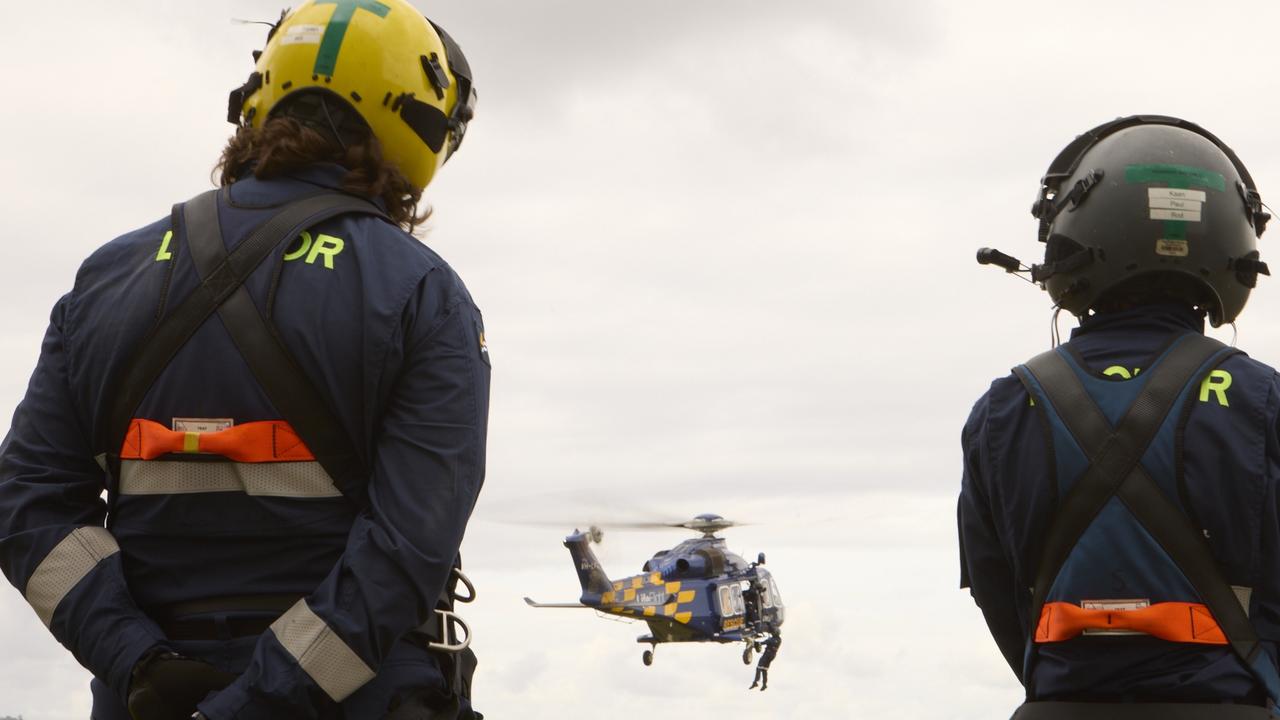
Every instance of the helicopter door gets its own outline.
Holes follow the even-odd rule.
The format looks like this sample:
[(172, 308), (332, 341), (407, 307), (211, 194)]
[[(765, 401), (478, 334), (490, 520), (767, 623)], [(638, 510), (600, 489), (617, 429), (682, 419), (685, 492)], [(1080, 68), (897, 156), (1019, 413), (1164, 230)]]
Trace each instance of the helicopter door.
[(722, 620), (722, 631), (741, 630), (744, 625), (745, 606), (741, 586), (737, 583), (728, 585), (721, 585), (718, 590), (718, 595)]

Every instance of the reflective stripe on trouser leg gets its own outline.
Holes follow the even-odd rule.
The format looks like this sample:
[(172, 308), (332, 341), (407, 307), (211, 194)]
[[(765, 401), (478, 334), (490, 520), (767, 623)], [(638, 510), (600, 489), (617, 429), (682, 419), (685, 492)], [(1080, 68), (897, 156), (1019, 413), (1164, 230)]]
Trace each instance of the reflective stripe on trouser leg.
[(65, 596), (104, 559), (118, 552), (119, 547), (115, 539), (104, 527), (81, 527), (68, 534), (41, 562), (29, 579), (24, 595), (46, 627), (50, 625), (55, 610)]
[(148, 461), (126, 460), (121, 463), (120, 495), (167, 495), (224, 492), (241, 492), (254, 496), (303, 498), (342, 497), (334, 482), (318, 462), (279, 462), (257, 463), (165, 461)]
[(375, 673), (363, 661), (324, 621), (311, 610), (304, 600), (300, 600), (294, 606), (271, 625), (271, 630), (279, 642), (294, 658), (311, 679), (335, 702), (340, 702), (375, 677)]

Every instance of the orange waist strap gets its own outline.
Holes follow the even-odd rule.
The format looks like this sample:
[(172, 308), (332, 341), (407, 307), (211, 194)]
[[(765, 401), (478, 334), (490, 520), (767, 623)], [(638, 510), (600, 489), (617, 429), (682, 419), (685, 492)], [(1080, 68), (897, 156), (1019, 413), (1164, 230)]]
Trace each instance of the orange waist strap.
[(157, 422), (144, 419), (133, 419), (125, 437), (121, 453), (121, 460), (151, 460), (166, 454), (216, 454), (236, 462), (253, 463), (289, 461), (314, 461), (315, 457), (288, 423), (283, 421), (266, 421), (246, 423), (219, 431), (206, 433), (174, 431)]
[(1227, 640), (1207, 607), (1203, 604), (1176, 602), (1159, 603), (1143, 608), (1126, 610), (1085, 609), (1071, 603), (1053, 602), (1044, 604), (1034, 640), (1039, 643), (1059, 642), (1075, 638), (1087, 630), (1122, 630), (1138, 632), (1174, 642), (1210, 644), (1226, 644)]

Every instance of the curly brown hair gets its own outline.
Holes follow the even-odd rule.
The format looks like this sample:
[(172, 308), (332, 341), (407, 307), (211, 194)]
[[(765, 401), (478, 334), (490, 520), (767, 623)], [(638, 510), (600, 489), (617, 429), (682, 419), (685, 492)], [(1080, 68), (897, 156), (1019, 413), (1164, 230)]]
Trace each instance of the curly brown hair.
[(275, 115), (257, 128), (240, 127), (228, 141), (214, 170), (217, 183), (225, 187), (250, 174), (263, 180), (284, 176), (317, 162), (329, 162), (339, 164), (348, 170), (342, 182), (344, 192), (383, 200), (389, 217), (408, 232), (412, 232), (431, 215), (430, 207), (418, 212), (422, 191), (411, 184), (395, 165), (384, 160), (380, 143), (372, 133), (363, 132), (356, 141), (343, 143), (330, 134), (321, 132), (291, 117)]

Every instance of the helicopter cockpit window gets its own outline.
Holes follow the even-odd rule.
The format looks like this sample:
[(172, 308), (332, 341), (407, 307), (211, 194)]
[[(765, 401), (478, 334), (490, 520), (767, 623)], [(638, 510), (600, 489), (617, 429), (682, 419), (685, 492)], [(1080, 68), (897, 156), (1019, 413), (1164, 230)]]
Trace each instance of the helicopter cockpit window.
[(773, 598), (771, 590), (771, 583), (767, 578), (764, 582), (760, 583), (760, 596), (763, 607), (768, 609), (773, 607)]

